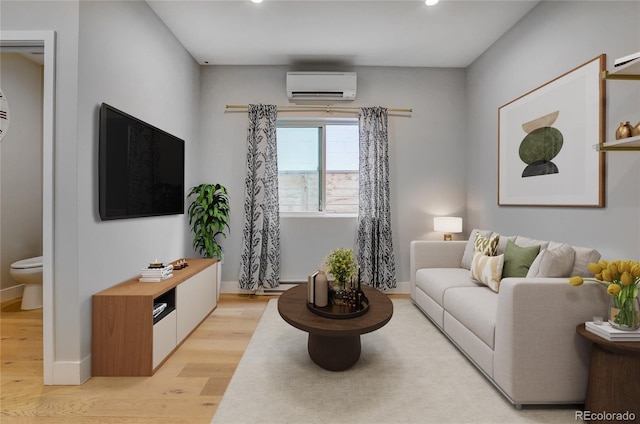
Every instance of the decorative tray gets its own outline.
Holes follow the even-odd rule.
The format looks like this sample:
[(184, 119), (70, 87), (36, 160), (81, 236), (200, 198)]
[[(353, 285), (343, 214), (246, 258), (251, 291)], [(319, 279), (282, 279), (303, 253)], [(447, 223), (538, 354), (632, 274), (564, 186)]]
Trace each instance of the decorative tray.
[(326, 307), (318, 307), (310, 303), (306, 303), (309, 310), (316, 314), (326, 318), (339, 319), (343, 319), (354, 318), (365, 314), (369, 309), (369, 303), (367, 298), (365, 296), (360, 305), (360, 309), (355, 309), (353, 305), (337, 304), (331, 299)]

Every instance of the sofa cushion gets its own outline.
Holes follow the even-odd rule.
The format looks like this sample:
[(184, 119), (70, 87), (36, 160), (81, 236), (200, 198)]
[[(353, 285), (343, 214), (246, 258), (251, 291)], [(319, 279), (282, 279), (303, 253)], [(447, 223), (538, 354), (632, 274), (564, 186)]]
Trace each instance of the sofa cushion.
[(593, 262), (596, 263), (600, 260), (601, 256), (597, 250), (589, 248), (572, 246), (575, 252), (575, 258), (572, 270), (570, 274), (572, 276), (593, 277), (593, 273), (590, 272), (587, 267), (589, 263)]
[(504, 254), (506, 248), (507, 242), (510, 240), (515, 242), (516, 236), (508, 236), (500, 235), (497, 247), (497, 255)]
[(539, 277), (544, 278), (557, 278), (570, 277), (574, 262), (575, 256), (575, 251), (572, 246), (565, 244), (560, 244), (552, 248), (551, 242), (548, 248), (541, 251), (531, 265), (526, 277), (531, 278)]
[(475, 288), (461, 287), (455, 287), (446, 291), (444, 295), (444, 307), (447, 312), (471, 331), (486, 344), (493, 349), (497, 309), (498, 295), (486, 287)]
[(477, 288), (483, 286), (471, 280), (469, 270), (461, 268), (424, 268), (416, 271), (416, 287), (423, 291), (442, 307), (444, 302), (443, 297), (445, 292), (452, 287), (468, 287)]
[(474, 254), (477, 252), (489, 256), (496, 256), (498, 242), (500, 237), (499, 234), (495, 233), (488, 237), (486, 237), (476, 232), (474, 243)]
[(493, 231), (489, 230), (483, 230), (474, 228), (471, 232), (464, 251), (461, 263), (461, 267), (468, 270), (470, 269), (473, 256), (475, 249), (475, 239), (476, 233), (478, 233), (485, 237), (490, 237)]
[(504, 257), (503, 278), (516, 277), (526, 277), (526, 276), (531, 265), (540, 251), (540, 246), (536, 245), (525, 247), (519, 246), (515, 243), (511, 241), (508, 241), (505, 251)]
[(471, 268), (471, 278), (482, 283), (492, 289), (493, 291), (498, 292), (503, 270), (504, 260), (504, 255), (492, 256), (488, 256), (476, 251), (473, 258)]
[(536, 246), (540, 246), (540, 250), (546, 249), (549, 245), (549, 241), (545, 241), (533, 239), (521, 236), (516, 236), (516, 238), (514, 242), (517, 246), (524, 247)]

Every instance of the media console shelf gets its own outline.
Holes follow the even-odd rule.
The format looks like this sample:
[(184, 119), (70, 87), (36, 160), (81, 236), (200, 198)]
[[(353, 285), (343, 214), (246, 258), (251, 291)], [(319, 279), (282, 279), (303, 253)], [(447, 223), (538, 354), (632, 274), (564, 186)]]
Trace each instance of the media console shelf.
[[(218, 269), (219, 264), (216, 259), (187, 259), (188, 267), (173, 271), (173, 277), (161, 282), (151, 283), (138, 281), (138, 276), (93, 295), (92, 300), (92, 376), (151, 376), (177, 348), (216, 307)], [(153, 314), (154, 303), (166, 303), (167, 306), (161, 314), (154, 319)]]

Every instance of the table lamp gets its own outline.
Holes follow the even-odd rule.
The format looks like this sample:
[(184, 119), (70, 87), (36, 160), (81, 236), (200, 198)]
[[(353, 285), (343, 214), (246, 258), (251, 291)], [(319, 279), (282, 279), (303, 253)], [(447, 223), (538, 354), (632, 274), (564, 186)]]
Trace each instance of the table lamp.
[(444, 232), (444, 241), (451, 241), (452, 237), (451, 233), (462, 233), (462, 217), (434, 217), (433, 227), (434, 231), (439, 232)]

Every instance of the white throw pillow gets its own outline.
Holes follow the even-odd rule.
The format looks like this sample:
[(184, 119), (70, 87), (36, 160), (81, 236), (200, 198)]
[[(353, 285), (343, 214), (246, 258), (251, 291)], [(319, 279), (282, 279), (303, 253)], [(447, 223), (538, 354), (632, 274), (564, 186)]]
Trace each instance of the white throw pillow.
[(538, 255), (530, 267), (526, 277), (531, 278), (539, 277), (542, 278), (554, 278), (569, 277), (573, 268), (575, 256), (575, 252), (572, 246), (566, 244), (562, 244), (555, 248), (542, 250)]
[(596, 263), (600, 260), (601, 256), (597, 250), (590, 248), (581, 247), (573, 246), (575, 253), (575, 259), (573, 268), (571, 272), (571, 276), (593, 277), (593, 273), (588, 270), (588, 264), (592, 262)]
[(502, 275), (502, 271), (504, 264), (504, 255), (492, 256), (483, 255), (482, 253), (476, 252), (473, 257), (470, 270), (472, 279), (479, 282), (483, 283), (494, 291), (498, 292)]

